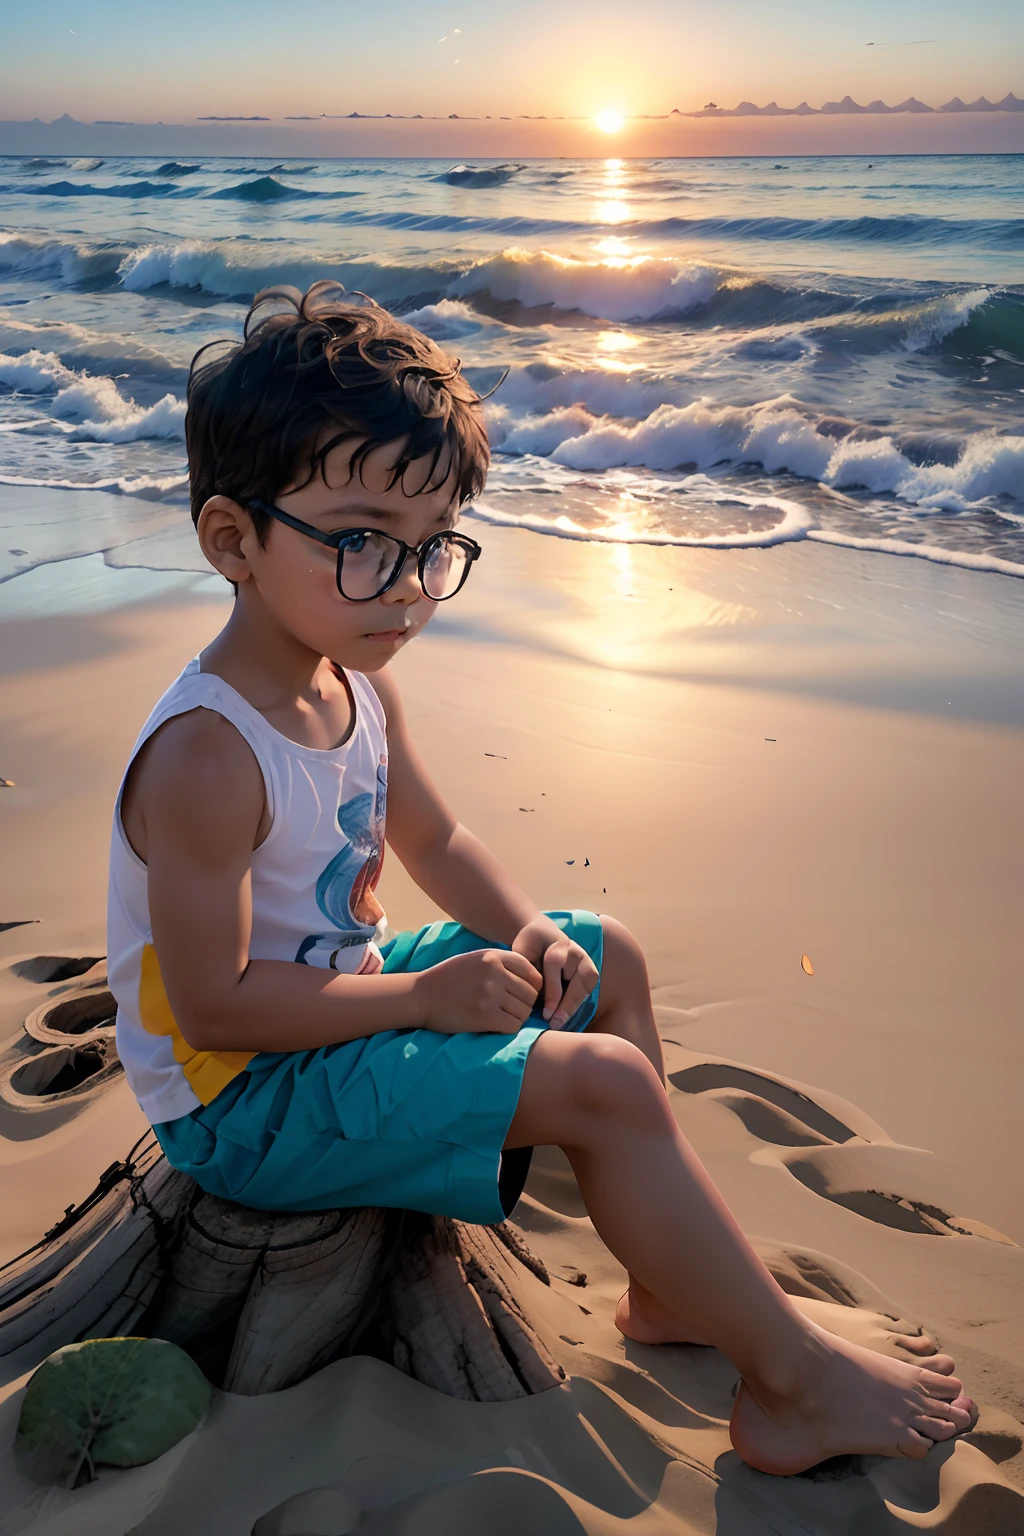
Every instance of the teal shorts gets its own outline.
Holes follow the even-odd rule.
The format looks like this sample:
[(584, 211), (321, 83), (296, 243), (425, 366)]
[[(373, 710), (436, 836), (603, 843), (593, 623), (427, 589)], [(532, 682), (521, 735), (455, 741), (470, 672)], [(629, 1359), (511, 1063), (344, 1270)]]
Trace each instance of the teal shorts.
[[(259, 1054), (210, 1104), (154, 1128), (168, 1161), (210, 1193), (260, 1210), (305, 1211), (364, 1206), (411, 1209), (480, 1224), (501, 1222), (522, 1194), (532, 1148), (501, 1153), (519, 1098), (526, 1059), (534, 1042), (547, 1027), (537, 1009), (516, 1034), (447, 1034), (425, 1029), (386, 1032), (314, 1050)], [(383, 948), (385, 972), (419, 972), (450, 957), (486, 948), (502, 948), (449, 921), (400, 935)], [(603, 932), (598, 915), (580, 911), (547, 914), (602, 967)], [(595, 989), (564, 1028), (583, 1031), (595, 1016), (599, 989)]]

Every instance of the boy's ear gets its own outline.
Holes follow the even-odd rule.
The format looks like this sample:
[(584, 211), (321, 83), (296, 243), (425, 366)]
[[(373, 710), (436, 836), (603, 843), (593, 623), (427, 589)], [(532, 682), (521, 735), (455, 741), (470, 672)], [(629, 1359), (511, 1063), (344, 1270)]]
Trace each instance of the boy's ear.
[(250, 514), (227, 496), (217, 495), (207, 500), (200, 513), (196, 527), (201, 548), (209, 563), (228, 580), (236, 584), (249, 579), (252, 575), (251, 558), (258, 544)]

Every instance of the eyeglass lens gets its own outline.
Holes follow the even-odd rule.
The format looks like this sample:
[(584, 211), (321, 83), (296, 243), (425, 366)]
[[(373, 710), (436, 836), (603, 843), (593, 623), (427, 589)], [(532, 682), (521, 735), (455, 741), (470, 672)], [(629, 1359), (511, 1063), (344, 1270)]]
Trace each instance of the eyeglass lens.
[[(341, 595), (351, 601), (362, 601), (375, 597), (388, 583), (402, 554), (402, 545), (389, 535), (372, 531), (359, 531), (344, 541), (339, 548), (338, 584)], [(423, 563), (423, 584), (426, 595), (436, 601), (453, 595), (464, 579), (468, 558), (467, 550), (457, 541), (442, 537), (431, 543)]]

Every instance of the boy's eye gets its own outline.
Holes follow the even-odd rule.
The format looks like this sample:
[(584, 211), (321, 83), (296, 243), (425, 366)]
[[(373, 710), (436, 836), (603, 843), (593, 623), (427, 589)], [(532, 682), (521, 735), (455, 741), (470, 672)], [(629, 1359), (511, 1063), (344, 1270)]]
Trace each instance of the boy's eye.
[(364, 549), (368, 535), (364, 532), (355, 532), (346, 536), (341, 542), (340, 548), (346, 551), (358, 554)]

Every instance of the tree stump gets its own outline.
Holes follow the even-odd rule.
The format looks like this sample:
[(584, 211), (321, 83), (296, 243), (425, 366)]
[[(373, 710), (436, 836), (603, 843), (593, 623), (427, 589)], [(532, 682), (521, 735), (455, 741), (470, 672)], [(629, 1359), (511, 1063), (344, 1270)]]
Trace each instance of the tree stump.
[(375, 1355), (440, 1392), (471, 1401), (503, 1401), (546, 1390), (566, 1377), (522, 1300), (522, 1292), (537, 1281), (550, 1284), (546, 1270), (509, 1223), (484, 1228), (409, 1211), (357, 1209), (298, 1214), (259, 1212), (211, 1196), (168, 1164), (150, 1134), (122, 1162), (110, 1166), (86, 1201), (68, 1211), (34, 1248), (0, 1270), (0, 1354), (24, 1371), (61, 1346), (85, 1339), (134, 1335), (164, 1338), (187, 1350), (214, 1384), (246, 1396), (279, 1390), (302, 1380), (332, 1360), (357, 1353)]

